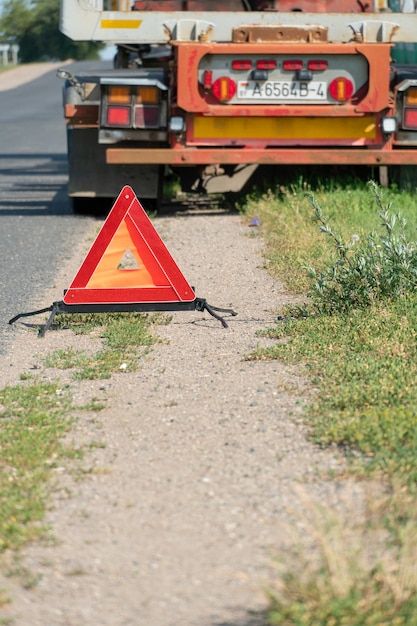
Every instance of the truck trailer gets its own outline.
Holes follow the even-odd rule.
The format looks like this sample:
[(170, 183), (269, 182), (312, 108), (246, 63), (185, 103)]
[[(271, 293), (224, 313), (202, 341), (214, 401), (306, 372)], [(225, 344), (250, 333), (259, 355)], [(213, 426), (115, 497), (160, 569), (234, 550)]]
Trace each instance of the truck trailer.
[(182, 190), (208, 194), (237, 192), (250, 182), (258, 166), (332, 165), (375, 167), (384, 186), (392, 174), (413, 184), (417, 163), (417, 65), (394, 62), (393, 46), (417, 40), (417, 17), (412, 0), (404, 0), (396, 13), (386, 0), (156, 0), (61, 0), (60, 30), (74, 41), (94, 41), (117, 46), (113, 68), (73, 74), (63, 67), (57, 74), (64, 79), (64, 114), (67, 126), (69, 173), (68, 192), (76, 211), (88, 197), (114, 198), (126, 183), (138, 189), (141, 197), (157, 204), (161, 196), (164, 176), (168, 169), (177, 175)]

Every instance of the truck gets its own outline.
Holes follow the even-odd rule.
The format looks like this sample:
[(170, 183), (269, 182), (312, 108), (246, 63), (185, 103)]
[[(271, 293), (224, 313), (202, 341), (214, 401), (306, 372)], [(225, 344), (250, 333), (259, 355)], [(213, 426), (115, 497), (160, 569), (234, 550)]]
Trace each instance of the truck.
[(63, 91), (64, 113), (67, 128), (69, 173), (68, 192), (75, 210), (82, 210), (90, 198), (114, 198), (125, 183), (135, 187), (146, 206), (158, 206), (167, 172), (175, 174), (183, 192), (211, 193), (236, 193), (249, 185), (260, 166), (311, 166), (315, 165), (366, 166), (377, 172), (381, 184), (385, 186), (393, 175), (404, 184), (417, 184), (417, 64), (395, 62), (395, 48), (412, 44), (417, 38), (417, 18), (413, 0), (395, 0), (397, 11), (385, 0), (198, 0), (60, 0), (60, 31), (75, 41), (94, 41), (117, 46), (112, 68), (74, 72), (62, 67), (57, 74), (65, 80)]

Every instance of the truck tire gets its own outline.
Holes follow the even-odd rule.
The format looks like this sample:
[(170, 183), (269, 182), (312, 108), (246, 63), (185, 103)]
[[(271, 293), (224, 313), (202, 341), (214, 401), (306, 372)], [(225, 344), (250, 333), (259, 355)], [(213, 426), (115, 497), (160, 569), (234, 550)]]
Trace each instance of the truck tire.
[(397, 166), (393, 166), (389, 168), (390, 183), (395, 183), (399, 189), (404, 190), (415, 191), (417, 187), (417, 166), (411, 165), (399, 165)]
[(108, 213), (111, 208), (114, 199), (105, 197), (72, 197), (70, 200), (72, 212), (76, 215), (104, 215)]
[(415, 190), (417, 187), (417, 166), (409, 165), (399, 166), (399, 177), (398, 184), (400, 189), (407, 190)]

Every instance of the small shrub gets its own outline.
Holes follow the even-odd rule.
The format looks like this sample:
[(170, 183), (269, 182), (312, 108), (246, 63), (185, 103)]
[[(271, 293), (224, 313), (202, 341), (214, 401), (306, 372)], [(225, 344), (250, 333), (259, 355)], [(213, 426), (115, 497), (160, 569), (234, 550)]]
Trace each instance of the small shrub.
[(314, 210), (314, 220), (318, 223), (319, 229), (327, 237), (334, 249), (333, 261), (320, 271), (309, 265), (304, 266), (313, 282), (308, 294), (312, 301), (314, 309), (320, 313), (345, 312), (352, 308), (362, 308), (383, 300), (393, 300), (415, 290), (417, 285), (417, 243), (408, 240), (405, 231), (406, 221), (400, 214), (391, 212), (391, 204), (384, 206), (382, 194), (377, 185), (372, 181), (368, 184), (375, 195), (382, 231), (369, 233), (363, 240), (357, 235), (352, 235), (349, 242), (345, 243), (340, 236), (333, 231), (313, 195), (309, 194)]

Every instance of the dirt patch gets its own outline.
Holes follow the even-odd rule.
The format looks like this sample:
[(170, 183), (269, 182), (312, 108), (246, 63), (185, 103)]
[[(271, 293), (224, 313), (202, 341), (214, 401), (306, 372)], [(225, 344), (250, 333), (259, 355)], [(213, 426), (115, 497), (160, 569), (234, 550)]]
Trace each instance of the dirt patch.
[[(164, 342), (156, 345), (135, 373), (119, 373), (110, 380), (72, 383), (76, 403), (84, 404), (93, 397), (106, 400), (107, 406), (100, 414), (80, 413), (72, 435), (78, 443), (101, 442), (86, 457), (89, 475), (77, 483), (65, 467), (57, 469), (57, 485), (47, 519), (57, 540), (55, 545), (33, 545), (23, 554), (22, 564), (41, 579), (32, 589), (23, 589), (15, 579), (0, 580), (0, 586), (8, 589), (13, 601), (6, 613), (15, 626), (67, 626), (75, 624), (110, 626), (189, 626), (254, 624), (267, 603), (262, 589), (273, 574), (273, 557), (289, 544), (285, 528), (304, 530), (304, 510), (295, 494), (296, 486), (303, 483), (306, 496), (338, 510), (347, 496), (340, 484), (323, 480), (321, 471), (338, 467), (341, 460), (309, 443), (301, 418), (308, 385), (295, 369), (278, 362), (249, 362), (244, 358), (260, 341), (256, 333), (274, 323), (277, 309), (291, 298), (263, 268), (262, 241), (256, 228), (249, 228), (237, 214), (211, 209), (158, 218), (153, 222), (188, 281), (212, 305), (235, 308), (239, 316), (230, 319), (227, 330), (206, 313), (192, 312), (174, 313), (170, 324), (157, 329)], [(94, 339), (76, 337), (66, 331), (51, 331), (41, 340), (21, 322), (14, 327), (15, 340), (4, 362), (2, 377), (5, 382), (17, 382), (19, 372), (37, 370), (42, 379), (58, 374), (42, 367), (42, 356), (60, 346), (88, 347)], [(67, 287), (85, 253), (81, 248), (59, 278), (62, 288)], [(349, 488), (349, 501), (360, 498), (359, 487)], [(47, 296), (44, 306), (61, 297), (56, 292)]]

